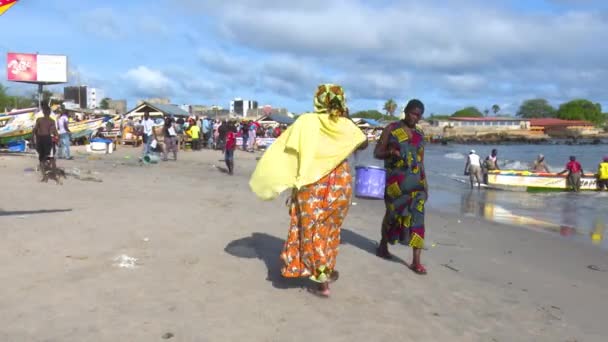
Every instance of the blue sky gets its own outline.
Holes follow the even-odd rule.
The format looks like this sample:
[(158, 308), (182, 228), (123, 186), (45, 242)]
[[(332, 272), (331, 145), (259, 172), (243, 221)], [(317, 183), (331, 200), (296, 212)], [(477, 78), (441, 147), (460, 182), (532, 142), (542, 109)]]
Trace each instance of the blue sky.
[[(402, 106), (414, 96), (426, 103), (427, 113), (451, 113), (465, 106), (473, 105), (483, 109), (499, 103), (504, 113), (514, 113), (523, 99), (545, 97), (554, 105), (575, 98), (587, 98), (608, 108), (608, 38), (608, 1), (580, 0), (482, 1), (478, 0), (378, 1), (331, 1), (315, 0), (284, 2), (273, 0), (186, 0), (130, 1), (22, 0), (0, 18), (0, 28), (4, 34), (0, 44), (0, 55), (10, 51), (68, 55), (71, 82), (102, 88), (113, 98), (126, 98), (132, 107), (137, 99), (152, 97), (168, 97), (175, 103), (228, 105), (231, 98), (238, 97), (286, 108), (297, 113), (311, 110), (314, 87), (320, 83), (339, 83), (346, 89), (351, 110), (380, 109), (386, 99), (393, 98)], [(13, 93), (33, 92), (32, 86), (6, 82), (6, 69), (1, 68), (0, 77)]]

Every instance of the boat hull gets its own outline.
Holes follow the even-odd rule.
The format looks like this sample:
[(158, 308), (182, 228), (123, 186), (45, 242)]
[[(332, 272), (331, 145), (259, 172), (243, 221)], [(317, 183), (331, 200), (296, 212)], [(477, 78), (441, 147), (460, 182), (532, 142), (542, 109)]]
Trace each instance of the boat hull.
[[(514, 190), (521, 190), (531, 192), (569, 191), (566, 175), (559, 175), (555, 173), (536, 173), (528, 171), (510, 170), (502, 170), (498, 171), (488, 171), (488, 185), (491, 187)], [(581, 179), (581, 190), (589, 191), (593, 191), (597, 190), (597, 178), (592, 174), (585, 174)]]
[(7, 144), (13, 141), (25, 140), (31, 138), (33, 126), (34, 126), (34, 111), (29, 111), (21, 113), (5, 115), (0, 117), (0, 144)]

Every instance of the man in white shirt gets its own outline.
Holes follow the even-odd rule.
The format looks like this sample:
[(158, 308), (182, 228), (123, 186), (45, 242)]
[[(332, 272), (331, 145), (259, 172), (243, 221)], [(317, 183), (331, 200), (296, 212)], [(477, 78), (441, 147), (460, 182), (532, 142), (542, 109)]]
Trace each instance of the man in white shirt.
[(142, 157), (144, 157), (151, 152), (151, 144), (156, 138), (156, 134), (154, 130), (154, 120), (149, 117), (149, 112), (144, 112), (144, 117), (142, 121), (143, 131), (143, 137), (142, 135), (143, 143), (143, 153)]
[(479, 155), (477, 155), (475, 150), (471, 150), (467, 157), (467, 161), (465, 167), (465, 175), (469, 174), (471, 189), (475, 188), (474, 187), (474, 180), (477, 180), (478, 187), (480, 190), (481, 184), (482, 175), (481, 168), (481, 164)]
[(69, 124), (69, 120), (67, 112), (63, 112), (57, 122), (59, 137), (59, 149), (57, 154), (59, 159), (64, 158), (70, 160), (72, 159), (70, 152), (70, 146), (71, 142), (70, 131), (68, 126)]

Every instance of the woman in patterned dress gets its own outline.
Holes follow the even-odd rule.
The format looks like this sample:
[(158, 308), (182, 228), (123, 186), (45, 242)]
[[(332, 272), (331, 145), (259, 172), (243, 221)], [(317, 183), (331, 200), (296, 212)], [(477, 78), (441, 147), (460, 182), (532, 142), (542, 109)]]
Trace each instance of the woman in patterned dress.
[(409, 101), (404, 111), (405, 116), (403, 120), (388, 125), (384, 130), (374, 152), (375, 158), (384, 160), (386, 172), (386, 179), (385, 198), (386, 212), (382, 224), (380, 245), (377, 251), (377, 255), (384, 258), (391, 258), (387, 244), (394, 244), (399, 241), (409, 244), (413, 250), (413, 259), (410, 267), (416, 274), (426, 274), (426, 270), (420, 261), (421, 250), (424, 246), (425, 225), (424, 220), (424, 208), (428, 195), (428, 189), (424, 166), (424, 134), (417, 124), (424, 112), (424, 104), (420, 101), (415, 99)]
[[(282, 252), (280, 256), (284, 264), (281, 272), (284, 277), (307, 277), (318, 284), (317, 288), (309, 290), (316, 295), (327, 298), (330, 294), (329, 283), (337, 279), (338, 274), (335, 270), (336, 259), (340, 242), (340, 230), (349, 208), (351, 202), (352, 188), (352, 179), (349, 166), (345, 155), (343, 160), (338, 161), (334, 168), (315, 182), (293, 190), (289, 201), (291, 220), (287, 239)], [(324, 115), (329, 114), (331, 120), (344, 120), (343, 124), (348, 126), (355, 125), (348, 117), (344, 92), (340, 86), (331, 84), (325, 84), (318, 87), (314, 100), (315, 114)], [(347, 146), (351, 153), (357, 148), (362, 149), (367, 148), (367, 141), (363, 133), (355, 127), (348, 127), (354, 135), (345, 134), (341, 137), (330, 141), (338, 145)], [(320, 144), (319, 149), (325, 149), (329, 147), (325, 144)]]

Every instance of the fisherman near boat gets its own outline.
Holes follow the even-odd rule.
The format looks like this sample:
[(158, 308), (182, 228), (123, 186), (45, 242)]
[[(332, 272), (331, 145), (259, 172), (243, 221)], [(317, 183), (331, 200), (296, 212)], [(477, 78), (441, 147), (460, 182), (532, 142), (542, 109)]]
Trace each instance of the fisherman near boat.
[[(558, 191), (567, 191), (569, 187), (567, 176), (556, 173), (539, 172), (535, 172), (524, 170), (490, 170), (488, 173), (488, 187), (510, 190), (521, 190), (531, 192)], [(580, 190), (585, 191), (597, 191), (597, 177), (593, 174), (583, 174), (580, 178)]]

